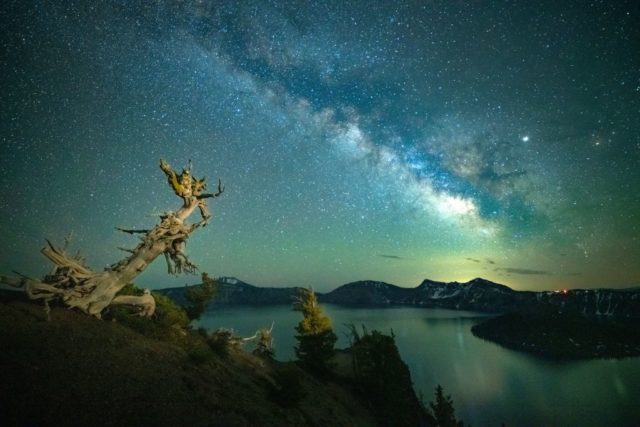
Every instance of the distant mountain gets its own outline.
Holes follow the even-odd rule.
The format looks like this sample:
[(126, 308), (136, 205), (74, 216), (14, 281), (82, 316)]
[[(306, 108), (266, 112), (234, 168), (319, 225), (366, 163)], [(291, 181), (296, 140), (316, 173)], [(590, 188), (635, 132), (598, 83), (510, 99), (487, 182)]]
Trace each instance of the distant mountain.
[[(426, 279), (417, 288), (406, 288), (383, 282), (370, 280), (353, 282), (339, 287), (327, 294), (318, 294), (319, 302), (347, 305), (371, 306), (392, 305), (402, 305), (467, 310), (494, 313), (518, 312), (523, 313), (550, 313), (579, 315), (589, 317), (605, 316), (614, 317), (640, 317), (640, 289), (606, 289), (550, 291), (537, 292), (527, 291), (517, 291), (503, 285), (479, 277), (468, 282), (439, 282)], [(300, 288), (296, 287), (279, 288), (273, 287), (264, 288), (251, 285), (235, 278), (225, 277), (219, 279), (220, 289), (213, 304), (249, 304), (253, 305), (290, 304)], [(158, 291), (172, 298), (180, 304), (185, 304), (184, 295), (184, 288), (169, 288)]]
[(425, 280), (417, 288), (404, 288), (382, 282), (370, 281), (355, 282), (344, 285), (321, 297), (321, 301), (337, 304), (360, 305), (406, 305), (502, 313), (508, 312), (573, 314), (585, 316), (640, 317), (640, 289), (619, 289), (574, 290), (534, 292), (530, 291), (516, 291), (506, 286), (480, 278), (476, 278), (466, 283)]
[(417, 306), (475, 310), (487, 312), (499, 312), (511, 310), (517, 298), (517, 292), (503, 285), (498, 284), (478, 278), (469, 282), (463, 283), (453, 282), (449, 283), (426, 280), (416, 288), (404, 288), (382, 282), (368, 281), (353, 282), (342, 286), (323, 296), (320, 300), (326, 302), (338, 304), (361, 305), (380, 305), (384, 304), (403, 305), (413, 305)]
[[(217, 294), (213, 300), (212, 304), (264, 305), (291, 304), (295, 296), (300, 288), (292, 287), (285, 288), (271, 287), (260, 287), (254, 286), (233, 277), (223, 277), (217, 279), (218, 285), (218, 290)], [(186, 305), (187, 302), (184, 296), (184, 292), (187, 287), (178, 287), (174, 288), (165, 288), (157, 291), (171, 298), (181, 305)]]
[(580, 289), (576, 290), (570, 290), (550, 292), (542, 292), (534, 293), (538, 305), (555, 307), (558, 313), (580, 315), (588, 317), (602, 316), (632, 318), (636, 318), (640, 317), (640, 289), (625, 289), (621, 290), (615, 289), (601, 289), (585, 290)]
[(320, 302), (350, 305), (373, 305), (396, 304), (411, 304), (414, 289), (404, 288), (383, 282), (366, 280), (368, 281), (358, 281), (343, 285), (328, 293), (319, 297)]

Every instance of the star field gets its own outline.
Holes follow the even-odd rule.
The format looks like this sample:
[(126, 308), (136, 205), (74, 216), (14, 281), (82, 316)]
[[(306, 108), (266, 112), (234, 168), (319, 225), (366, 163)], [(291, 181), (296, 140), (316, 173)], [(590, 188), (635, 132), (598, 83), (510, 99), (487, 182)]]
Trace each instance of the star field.
[[(555, 2), (348, 2), (254, 1), (63, 2), (13, 1), (1, 6), (0, 106), (0, 228), (4, 243), (0, 248), (0, 272), (46, 273), (47, 262), (38, 252), (46, 237), (59, 243), (72, 230), (73, 244), (97, 270), (124, 256), (115, 247), (134, 247), (136, 239), (115, 231), (114, 226), (149, 228), (161, 212), (179, 207), (157, 164), (162, 157), (178, 169), (192, 159), (196, 176), (207, 175), (211, 186), (219, 176), (226, 184), (225, 194), (212, 203), (213, 222), (190, 238), (188, 252), (198, 267), (214, 276), (234, 276), (259, 285), (312, 285), (322, 292), (353, 280), (374, 279), (406, 286), (417, 286), (424, 278), (463, 281), (479, 276), (521, 289), (624, 287), (640, 284), (640, 6), (633, 1)], [(143, 286), (160, 287), (196, 282), (197, 278), (167, 276), (161, 259), (137, 280)]]

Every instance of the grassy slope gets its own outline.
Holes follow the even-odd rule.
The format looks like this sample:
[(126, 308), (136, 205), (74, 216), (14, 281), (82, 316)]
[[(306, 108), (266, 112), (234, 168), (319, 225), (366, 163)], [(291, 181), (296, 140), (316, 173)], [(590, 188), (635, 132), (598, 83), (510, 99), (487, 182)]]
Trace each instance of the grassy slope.
[(226, 358), (213, 354), (206, 362), (194, 363), (183, 348), (167, 342), (148, 338), (118, 323), (101, 321), (61, 308), (53, 308), (50, 322), (45, 322), (42, 307), (31, 302), (15, 300), (15, 294), (3, 292), (0, 296), (0, 410), (4, 425), (79, 425), (266, 426), (371, 426), (376, 424), (363, 404), (347, 389), (331, 382), (321, 382), (300, 370), (300, 376), (306, 396), (297, 407), (287, 408), (277, 405), (269, 396), (275, 373), (285, 368), (284, 363), (265, 361), (241, 351), (232, 351)]

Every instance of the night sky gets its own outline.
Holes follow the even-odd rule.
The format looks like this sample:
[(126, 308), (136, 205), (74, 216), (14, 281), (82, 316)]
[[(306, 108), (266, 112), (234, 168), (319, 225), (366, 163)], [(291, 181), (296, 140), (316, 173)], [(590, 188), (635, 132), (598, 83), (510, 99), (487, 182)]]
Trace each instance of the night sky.
[[(73, 244), (97, 271), (126, 255), (115, 248), (136, 246), (136, 238), (116, 231), (114, 227), (151, 228), (162, 211), (178, 209), (180, 201), (170, 190), (157, 164), (162, 157), (179, 170), (192, 158), (195, 176), (207, 175), (212, 188), (218, 176), (227, 184), (225, 194), (212, 202), (213, 222), (192, 235), (187, 248), (193, 262), (213, 276), (235, 276), (256, 285), (311, 285), (322, 292), (354, 280), (372, 279), (413, 287), (426, 278), (449, 281), (483, 277), (521, 290), (639, 286), (640, 280), (640, 4), (636, 1), (317, 1), (36, 1), (3, 1), (0, 11), (0, 144), (0, 273), (44, 274), (50, 266), (39, 251), (47, 237), (58, 243), (73, 230)], [(136, 282), (154, 288), (198, 282), (199, 277), (168, 277), (163, 259), (158, 259)]]

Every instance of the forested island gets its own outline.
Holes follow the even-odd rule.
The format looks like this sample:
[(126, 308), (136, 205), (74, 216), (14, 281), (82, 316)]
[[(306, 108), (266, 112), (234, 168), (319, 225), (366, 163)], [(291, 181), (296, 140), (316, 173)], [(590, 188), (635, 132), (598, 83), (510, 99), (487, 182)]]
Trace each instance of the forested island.
[(510, 313), (486, 320), (472, 327), (472, 333), (476, 336), (499, 344), (507, 348), (525, 352), (541, 357), (558, 360), (598, 358), (619, 358), (640, 356), (640, 320), (635, 318), (598, 318), (556, 314), (528, 314)]

